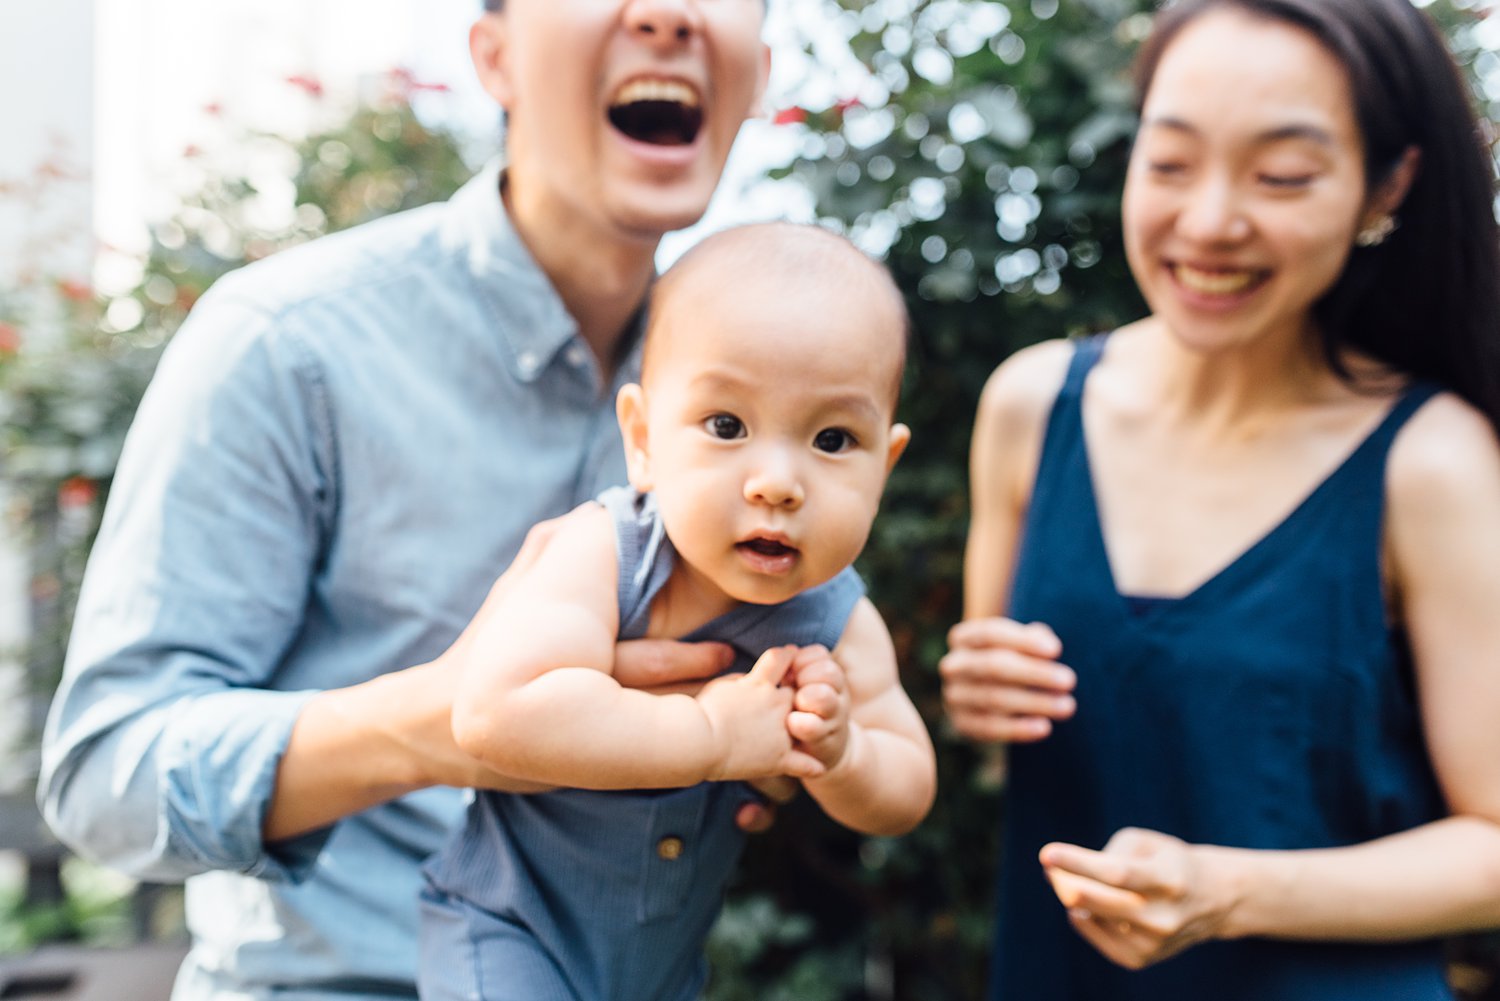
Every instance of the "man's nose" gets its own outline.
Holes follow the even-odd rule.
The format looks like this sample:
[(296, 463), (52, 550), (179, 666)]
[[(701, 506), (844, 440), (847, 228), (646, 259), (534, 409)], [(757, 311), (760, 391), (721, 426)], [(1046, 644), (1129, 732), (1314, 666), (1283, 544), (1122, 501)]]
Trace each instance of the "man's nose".
[(625, 16), (627, 27), (634, 33), (645, 38), (653, 45), (664, 48), (674, 48), (690, 40), (701, 29), (701, 14), (696, 0), (628, 0)]

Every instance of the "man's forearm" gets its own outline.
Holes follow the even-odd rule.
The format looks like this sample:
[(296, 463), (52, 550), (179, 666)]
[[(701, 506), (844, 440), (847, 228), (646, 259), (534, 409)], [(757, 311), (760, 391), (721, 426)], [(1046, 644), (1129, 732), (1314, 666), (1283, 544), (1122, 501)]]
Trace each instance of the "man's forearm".
[(266, 841), (281, 840), (321, 828), (342, 818), (416, 790), (436, 785), (473, 786), (517, 792), (535, 792), (548, 787), (500, 776), (468, 756), (453, 741), (451, 724), (453, 684), (436, 662), (389, 674), (355, 686), (313, 695), (298, 718), (281, 761), (263, 827)]

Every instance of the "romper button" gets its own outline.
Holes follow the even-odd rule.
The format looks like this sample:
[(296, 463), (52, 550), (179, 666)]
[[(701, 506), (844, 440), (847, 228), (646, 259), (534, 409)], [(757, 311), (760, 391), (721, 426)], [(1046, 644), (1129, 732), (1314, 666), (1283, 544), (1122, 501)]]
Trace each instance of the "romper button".
[(656, 847), (659, 857), (664, 860), (673, 861), (681, 857), (685, 848), (683, 839), (676, 836), (667, 836), (660, 839)]

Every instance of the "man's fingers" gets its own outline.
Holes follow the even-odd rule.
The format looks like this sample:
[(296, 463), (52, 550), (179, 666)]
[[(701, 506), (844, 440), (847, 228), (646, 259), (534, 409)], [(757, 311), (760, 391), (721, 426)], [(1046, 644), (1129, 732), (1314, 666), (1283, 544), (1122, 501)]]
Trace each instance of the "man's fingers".
[(801, 788), (801, 784), (795, 779), (784, 776), (769, 776), (758, 779), (752, 780), (747, 783), (759, 795), (774, 804), (785, 804), (794, 799)]
[(747, 833), (761, 833), (771, 828), (774, 824), (775, 808), (761, 801), (749, 800), (740, 805), (736, 812), (735, 821), (737, 827)]
[(714, 677), (729, 667), (734, 659), (733, 648), (726, 644), (713, 642), (689, 643), (663, 639), (641, 639), (621, 642), (616, 647), (614, 676), (624, 687), (645, 688), (687, 681), (703, 681)]
[(950, 646), (971, 648), (994, 647), (1008, 648), (1042, 658), (1051, 659), (1058, 657), (1062, 651), (1061, 642), (1049, 627), (1041, 623), (1023, 624), (1001, 616), (966, 620), (957, 624), (949, 630), (948, 641)]

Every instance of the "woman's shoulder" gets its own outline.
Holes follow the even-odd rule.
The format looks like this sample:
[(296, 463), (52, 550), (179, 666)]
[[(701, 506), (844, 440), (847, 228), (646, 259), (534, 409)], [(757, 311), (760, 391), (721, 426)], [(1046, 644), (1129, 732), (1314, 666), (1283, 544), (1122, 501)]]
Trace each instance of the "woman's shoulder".
[(1418, 408), (1401, 428), (1392, 443), (1387, 466), (1387, 488), (1392, 517), (1433, 515), (1452, 510), (1452, 505), (1472, 503), (1480, 497), (1500, 494), (1500, 447), (1495, 428), (1482, 412), (1453, 393), (1440, 391)]
[(980, 399), (978, 423), (1009, 434), (1021, 433), (1038, 427), (1043, 423), (1064, 383), (1075, 349), (1074, 342), (1066, 339), (1055, 339), (1028, 346), (1009, 356), (989, 376)]

